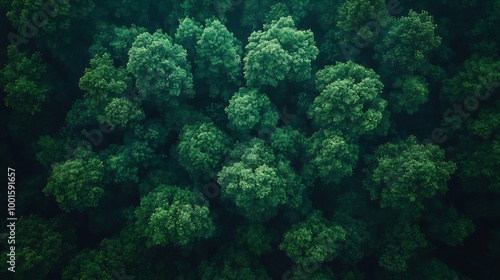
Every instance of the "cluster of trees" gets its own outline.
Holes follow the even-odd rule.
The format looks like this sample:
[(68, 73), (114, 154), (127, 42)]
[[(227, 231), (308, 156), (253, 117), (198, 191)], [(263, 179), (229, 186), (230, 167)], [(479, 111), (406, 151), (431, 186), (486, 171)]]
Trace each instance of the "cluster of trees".
[[(63, 1), (17, 0), (0, 2), (6, 17), (1, 31), (9, 36), (0, 40), (0, 83), (4, 101), (0, 112), (6, 141), (0, 145), (4, 165), (18, 169), (17, 202), (16, 279), (116, 279), (117, 275), (132, 275), (139, 279), (326, 279), (494, 279), (500, 259), (500, 120), (499, 1), (401, 1), (363, 0), (165, 1), (93, 0)], [(7, 234), (2, 234), (2, 274), (10, 273), (6, 268)]]

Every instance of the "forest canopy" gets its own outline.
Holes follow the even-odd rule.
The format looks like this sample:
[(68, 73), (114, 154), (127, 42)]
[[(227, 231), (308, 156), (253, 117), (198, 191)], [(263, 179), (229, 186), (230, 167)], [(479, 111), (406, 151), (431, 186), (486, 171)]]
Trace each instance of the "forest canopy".
[(168, 1), (92, 0), (1, 0), (0, 76), (2, 137), (0, 152), (8, 183), (4, 192), (9, 218), (0, 235), (1, 279), (145, 279), (261, 280), (266, 279), (358, 280), (379, 279), (493, 279), (500, 274), (500, 90), (500, 1), (306, 0), (172, 0)]

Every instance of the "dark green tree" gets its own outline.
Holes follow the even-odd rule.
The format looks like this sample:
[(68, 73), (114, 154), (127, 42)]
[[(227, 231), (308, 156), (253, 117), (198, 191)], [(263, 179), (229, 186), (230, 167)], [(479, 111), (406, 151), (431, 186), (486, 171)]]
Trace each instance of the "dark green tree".
[(326, 184), (335, 183), (339, 183), (342, 178), (352, 175), (353, 170), (357, 164), (359, 150), (357, 145), (349, 142), (341, 135), (333, 131), (321, 129), (310, 137), (307, 145), (305, 175), (309, 177), (319, 177)]
[(216, 17), (221, 21), (225, 23), (226, 19), (225, 13), (233, 4), (232, 0), (219, 0), (215, 1), (209, 0), (204, 0), (200, 1), (194, 0), (183, 0), (181, 6), (184, 12), (184, 15), (188, 17), (192, 17), (196, 20), (203, 21)]
[(383, 0), (356, 0), (354, 1), (345, 1), (339, 6), (338, 11), (339, 18), (337, 18), (337, 37), (343, 42), (351, 40), (356, 36), (360, 36), (367, 40), (371, 39), (373, 40), (376, 30), (370, 30), (368, 23), (375, 20), (382, 21), (388, 16), (387, 8)]
[[(19, 34), (9, 34), (9, 39), (13, 44), (18, 45), (18, 42), (25, 43), (30, 39), (34, 37), (42, 39), (49, 36), (63, 33), (69, 29), (71, 25), (75, 23), (80, 18), (88, 15), (94, 9), (95, 5), (93, 0), (57, 1), (52, 3), (41, 0), (34, 0), (22, 1), (16, 0), (10, 1), (10, 6), (5, 5), (7, 11), (6, 15), (7, 17)], [(22, 37), (20, 38), (16, 37), (15, 35)], [(65, 36), (61, 36), (66, 39)]]
[[(15, 238), (15, 243), (11, 243), (7, 248), (11, 246), (15, 246), (16, 261), (15, 270), (16, 278), (27, 279), (49, 279), (48, 276), (56, 272), (64, 262), (65, 256), (71, 254), (74, 249), (73, 231), (61, 231), (63, 224), (63, 220), (59, 218), (46, 219), (33, 215), (19, 217), (15, 224), (15, 234), (23, 238)], [(7, 262), (8, 258), (2, 250), (2, 261)]]
[(43, 190), (44, 194), (54, 196), (61, 209), (68, 212), (73, 210), (77, 210), (83, 212), (87, 207), (96, 207), (104, 191), (102, 183), (105, 173), (104, 164), (95, 153), (85, 150), (85, 148), (77, 148), (75, 152), (75, 157), (64, 162), (55, 164), (53, 166), (45, 188)]
[(126, 98), (122, 97), (123, 98), (113, 98), (105, 108), (103, 115), (98, 116), (98, 121), (102, 123), (106, 123), (111, 126), (114, 127), (122, 128), (129, 124), (130, 122), (143, 120), (145, 118), (145, 114), (142, 110), (137, 103)]
[(418, 13), (414, 11), (410, 10), (407, 16), (396, 19), (389, 28), (381, 43), (376, 46), (377, 57), (383, 67), (390, 69), (390, 73), (406, 73), (410, 74), (415, 72), (428, 63), (428, 57), (430, 52), (439, 46), (441, 42), (441, 38), (435, 34), (436, 25), (428, 12), (424, 11)]
[[(125, 69), (120, 67), (116, 68), (113, 63), (113, 61), (108, 53), (94, 56), (90, 61), (90, 68), (86, 68), (83, 76), (80, 78), (79, 83), (80, 89), (84, 91), (83, 102), (83, 106), (82, 110), (85, 110), (87, 115), (91, 116), (93, 119), (102, 121), (106, 119), (106, 108), (114, 98), (116, 98), (126, 91), (130, 80)], [(80, 110), (78, 115), (83, 114)]]
[(432, 213), (428, 213), (425, 218), (430, 225), (429, 230), (429, 234), (432, 238), (443, 241), (450, 246), (463, 246), (463, 241), (475, 231), (475, 227), (472, 220), (459, 213), (455, 207), (443, 205), (440, 203), (432, 208)]
[(309, 0), (295, 0), (289, 1), (267, 0), (248, 0), (244, 1), (235, 1), (235, 3), (241, 3), (244, 10), (241, 20), (242, 26), (250, 27), (252, 30), (256, 30), (262, 27), (263, 24), (270, 23), (274, 20), (277, 20), (282, 17), (291, 16), (296, 23), (298, 23), (306, 16), (309, 5), (310, 5)]
[(252, 224), (244, 226), (238, 227), (234, 238), (235, 242), (243, 250), (247, 250), (252, 253), (258, 256), (271, 252), (272, 250), (271, 244), (272, 238), (271, 234), (268, 233), (263, 225), (259, 224)]
[(142, 33), (147, 32), (146, 28), (137, 26), (133, 23), (130, 27), (124, 26), (118, 27), (114, 25), (105, 23), (98, 23), (97, 28), (98, 32), (94, 37), (94, 43), (90, 46), (89, 51), (92, 56), (101, 55), (107, 53), (111, 54), (112, 58), (119, 61), (121, 66), (126, 66), (128, 59), (128, 52), (137, 36)]
[(429, 93), (428, 84), (425, 79), (419, 76), (413, 76), (402, 76), (395, 79), (393, 85), (392, 84), (393, 90), (388, 98), (389, 106), (396, 114), (403, 111), (409, 114), (415, 113), (419, 108), (419, 106), (427, 102)]
[(303, 267), (309, 266), (313, 263), (320, 263), (332, 261), (338, 255), (338, 246), (346, 237), (346, 232), (342, 227), (331, 222), (322, 217), (321, 212), (315, 212), (310, 215), (308, 219), (300, 223), (292, 225), (292, 228), (284, 234), (283, 239), (279, 246), (295, 263)]
[(391, 230), (386, 232), (385, 239), (386, 240), (384, 248), (379, 260), (379, 264), (388, 271), (397, 272), (403, 272), (407, 270), (408, 266), (408, 260), (415, 255), (417, 249), (427, 246), (427, 241), (424, 235), (422, 234), (418, 225), (412, 225), (404, 223), (397, 223)]
[(47, 74), (47, 67), (42, 61), (41, 54), (37, 52), (30, 56), (25, 52), (19, 52), (11, 45), (7, 46), (8, 61), (4, 68), (0, 70), (0, 81), (6, 94), (4, 99), (5, 105), (21, 112), (27, 113), (34, 115), (40, 112), (44, 103), (49, 100), (49, 93), (53, 90), (54, 86), (49, 81)]
[(152, 192), (141, 198), (140, 206), (136, 208), (135, 212), (137, 230), (146, 240), (147, 246), (163, 246), (167, 244), (182, 247), (190, 246), (193, 242), (211, 237), (214, 233), (215, 229), (208, 207), (200, 204), (196, 202), (195, 193), (175, 186), (159, 185)]
[(459, 67), (458, 72), (448, 79), (443, 82), (443, 87), (441, 91), (441, 98), (450, 104), (457, 103), (460, 105), (471, 101), (467, 100), (471, 97), (475, 97), (481, 100), (487, 100), (499, 85), (500, 87), (500, 62), (499, 62), (493, 58), (484, 57), (480, 57), (476, 55), (468, 59)]
[(74, 258), (70, 260), (68, 265), (62, 272), (62, 279), (66, 280), (75, 279), (99, 279), (112, 280), (117, 278), (117, 275), (121, 275), (124, 273), (125, 265), (129, 263), (134, 259), (135, 255), (139, 249), (129, 242), (126, 243), (119, 239), (103, 239), (100, 243), (100, 247), (97, 249), (82, 249)]
[(205, 177), (209, 175), (221, 162), (224, 156), (228, 152), (229, 144), (230, 144), (229, 137), (213, 124), (214, 123), (197, 123), (193, 125), (188, 125), (184, 126), (180, 133), (179, 139), (179, 143), (176, 150), (180, 164), (195, 178), (200, 176)]
[(439, 194), (443, 194), (448, 190), (447, 186), (447, 182), (456, 169), (455, 163), (445, 160), (444, 150), (437, 146), (429, 144), (423, 145), (417, 144), (416, 137), (410, 136), (407, 140), (396, 143), (387, 143), (378, 147), (373, 156), (366, 157), (368, 166), (367, 172), (368, 176), (364, 184), (365, 188), (370, 192), (372, 199), (377, 199), (382, 207), (393, 207), (399, 209), (408, 207), (412, 204), (418, 208), (423, 208), (423, 199), (433, 197)]
[(241, 84), (242, 72), (241, 58), (242, 54), (241, 44), (227, 28), (218, 20), (211, 20), (206, 22), (204, 29), (196, 44), (196, 53), (195, 62), (196, 68), (195, 77), (203, 82), (208, 86), (210, 97), (222, 96), (226, 101), (234, 91), (238, 89)]
[(459, 147), (449, 149), (455, 154), (454, 159), (458, 167), (457, 174), (462, 182), (463, 187), (466, 192), (478, 192), (487, 193), (489, 192), (500, 193), (500, 175), (497, 171), (500, 166), (500, 137), (498, 131), (500, 124), (500, 116), (499, 112), (500, 104), (498, 100), (495, 107), (482, 110), (475, 119), (467, 121), (464, 132), (459, 136)]

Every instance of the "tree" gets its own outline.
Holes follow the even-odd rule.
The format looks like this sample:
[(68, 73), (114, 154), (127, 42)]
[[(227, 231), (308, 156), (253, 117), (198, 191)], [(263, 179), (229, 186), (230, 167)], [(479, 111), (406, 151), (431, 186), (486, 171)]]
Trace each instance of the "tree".
[[(342, 246), (339, 246), (339, 259), (345, 264), (351, 265), (360, 262), (364, 257), (370, 253), (369, 244), (371, 233), (368, 229), (368, 223), (361, 219), (355, 219), (345, 213), (339, 212), (345, 209), (339, 207), (339, 210), (336, 211), (334, 215), (333, 220), (341, 226), (345, 230), (346, 234), (345, 240), (342, 242)], [(359, 207), (362, 203), (353, 203), (353, 207)]]
[(293, 128), (289, 125), (282, 127), (276, 128), (271, 135), (271, 139), (270, 144), (278, 158), (282, 157), (291, 161), (295, 160), (295, 159), (304, 154), (307, 139), (305, 135), (301, 132)]
[(425, 79), (419, 76), (403, 76), (395, 79), (393, 86), (394, 90), (390, 94), (389, 101), (389, 105), (396, 114), (403, 111), (409, 114), (412, 114), (418, 111), (419, 106), (427, 102), (429, 93), (428, 84)]
[(180, 164), (195, 178), (199, 176), (208, 176), (217, 165), (219, 165), (229, 147), (229, 137), (226, 135), (211, 122), (199, 123), (191, 125), (185, 125), (181, 131), (179, 137), (179, 143), (176, 149)]
[(427, 241), (422, 233), (421, 233), (418, 225), (412, 225), (404, 223), (397, 223), (390, 231), (386, 232), (386, 245), (379, 260), (379, 264), (387, 270), (395, 272), (403, 272), (407, 270), (408, 265), (407, 263), (410, 258), (416, 254), (415, 249), (427, 246)]
[(142, 124), (130, 124), (131, 130), (125, 132), (123, 145), (119, 145), (113, 144), (100, 152), (100, 155), (106, 168), (107, 174), (112, 175), (108, 177), (110, 182), (119, 183), (138, 183), (142, 175), (148, 168), (154, 168), (159, 165), (160, 160), (164, 158), (165, 151), (158, 148), (165, 144), (167, 135), (164, 127), (160, 124), (158, 120), (149, 120)]
[(53, 86), (47, 77), (47, 67), (42, 61), (41, 54), (37, 52), (30, 56), (25, 52), (17, 52), (13, 46), (9, 45), (7, 48), (8, 62), (0, 72), (0, 82), (3, 86), (4, 90), (7, 95), (5, 98), (5, 105), (21, 112), (34, 115), (40, 112), (44, 104), (49, 99), (48, 95), (53, 90)]
[(53, 195), (62, 210), (67, 211), (77, 210), (83, 212), (87, 207), (96, 207), (103, 192), (102, 180), (105, 174), (103, 163), (96, 154), (79, 147), (75, 152), (75, 158), (67, 160), (62, 163), (54, 164), (46, 186), (42, 191), (47, 195)]
[(471, 95), (481, 100), (486, 100), (500, 84), (500, 62), (493, 58), (473, 56), (466, 60), (459, 68), (458, 72), (453, 75), (452, 77), (443, 81), (443, 87), (441, 91), (441, 99), (449, 104), (457, 103), (463, 104)]
[(458, 213), (457, 209), (452, 206), (446, 206), (441, 203), (436, 203), (437, 205), (432, 208), (432, 212), (424, 216), (430, 225), (429, 232), (430, 237), (443, 241), (448, 245), (454, 247), (459, 245), (463, 245), (463, 240), (472, 234), (475, 230), (474, 222), (468, 218)]
[(356, 165), (358, 158), (358, 145), (350, 143), (341, 135), (333, 131), (321, 129), (313, 134), (309, 139), (306, 155), (307, 160), (306, 162), (305, 173), (308, 176), (317, 176), (326, 184), (339, 183), (341, 179), (352, 174), (353, 169)]
[(313, 120), (313, 124), (318, 128), (338, 130), (347, 136), (355, 138), (374, 131), (380, 126), (384, 126), (384, 112), (387, 102), (380, 97), (383, 87), (377, 74), (372, 70), (356, 64), (352, 62), (340, 63), (334, 66), (328, 66), (321, 70), (316, 75), (316, 82), (317, 90), (321, 93), (314, 100), (307, 112), (308, 117)]
[(102, 123), (106, 123), (112, 127), (116, 127), (123, 128), (128, 124), (133, 121), (139, 121), (144, 119), (145, 115), (141, 108), (135, 103), (129, 99), (121, 97), (123, 98), (113, 98), (105, 108), (103, 116), (98, 116), (98, 120)]
[(67, 155), (68, 151), (65, 149), (69, 142), (60, 135), (53, 136), (47, 135), (43, 135), (38, 138), (35, 149), (37, 150), (36, 157), (37, 161), (41, 163), (45, 168), (50, 168), (53, 163), (59, 162), (64, 160)]
[(428, 62), (428, 56), (430, 52), (439, 46), (441, 42), (441, 38), (435, 34), (436, 24), (434, 24), (432, 18), (426, 10), (420, 13), (410, 10), (407, 16), (396, 19), (389, 28), (381, 43), (376, 46), (377, 57), (380, 62), (385, 68), (390, 69), (390, 73), (406, 73), (410, 74), (418, 70)]
[(241, 84), (241, 54), (242, 56), (241, 43), (227, 29), (219, 20), (208, 20), (202, 33), (196, 44), (196, 52), (195, 63), (196, 67), (195, 77), (208, 85), (209, 91), (211, 97), (221, 96), (227, 100), (230, 96)]
[(187, 51), (188, 57), (190, 62), (194, 62), (194, 58), (196, 54), (195, 48), (199, 39), (203, 33), (203, 29), (202, 25), (198, 22), (188, 17), (187, 17), (179, 21), (179, 25), (176, 30), (175, 37), (175, 43), (182, 46)]
[(141, 173), (147, 166), (152, 165), (158, 160), (158, 157), (153, 149), (143, 142), (139, 141), (135, 141), (127, 145), (117, 146), (119, 145), (112, 145), (100, 153), (107, 172), (110, 176), (111, 181), (115, 183), (120, 183), (131, 182), (138, 183)]
[(331, 261), (338, 255), (338, 242), (342, 242), (346, 237), (346, 231), (340, 226), (336, 225), (329, 221), (323, 218), (320, 212), (315, 212), (310, 215), (308, 219), (304, 221), (294, 225), (283, 235), (283, 239), (279, 246), (294, 262), (300, 266), (305, 267), (309, 266), (314, 263), (321, 263)]
[(376, 19), (379, 20), (378, 16), (388, 16), (387, 7), (383, 0), (356, 0), (354, 1), (344, 1), (338, 8), (337, 28), (337, 37), (343, 42), (351, 40), (357, 35), (361, 36), (365, 39), (373, 38), (375, 32), (369, 29), (368, 23)]
[(235, 242), (238, 246), (238, 250), (247, 250), (252, 253), (258, 256), (271, 252), (272, 250), (271, 244), (272, 238), (271, 234), (268, 233), (263, 225), (259, 224), (251, 224), (244, 226), (238, 227), (236, 230), (236, 234), (234, 238)]
[(266, 85), (276, 87), (280, 81), (286, 80), (301, 82), (310, 78), (311, 66), (311, 62), (315, 59), (319, 52), (315, 45), (313, 34), (310, 30), (306, 31), (301, 31), (297, 30), (294, 22), (291, 17), (283, 17), (273, 23), (264, 25), (264, 31), (257, 31), (252, 33), (248, 40), (249, 42), (246, 47), (246, 55), (244, 58), (244, 74), (248, 85), (255, 87)]
[(24, 1), (16, 0), (11, 2), (6, 15), (9, 20), (24, 39), (34, 37), (43, 38), (44, 36), (53, 35), (57, 33), (62, 33), (68, 30), (72, 23), (79, 18), (87, 15), (93, 10), (95, 5), (92, 0), (60, 1), (54, 2), (50, 4), (41, 0), (34, 0)]
[(296, 23), (300, 22), (302, 18), (306, 16), (309, 4), (309, 0), (294, 0), (286, 2), (285, 1), (267, 0), (247, 0), (242, 2), (244, 11), (241, 18), (241, 25), (255, 30), (259, 28), (264, 24), (269, 23), (282, 17), (291, 16)]
[[(389, 15), (385, 1), (381, 0), (356, 0), (352, 1), (343, 1), (338, 8), (335, 19), (336, 23), (335, 28), (327, 29), (327, 38), (332, 32), (335, 36), (334, 41), (338, 43), (330, 47), (334, 50), (324, 50), (328, 52), (334, 51), (336, 57), (343, 60), (346, 58), (340, 55), (340, 51), (344, 52), (351, 48), (356, 51), (378, 40), (384, 28), (386, 28), (391, 19)], [(328, 42), (330, 40), (324, 40)]]
[(208, 238), (214, 234), (215, 227), (210, 216), (208, 207), (195, 202), (195, 194), (187, 190), (175, 186), (159, 185), (152, 192), (141, 198), (140, 206), (136, 208), (135, 212), (137, 230), (146, 240), (147, 246), (163, 246), (169, 244), (180, 247), (189, 247), (195, 241)]
[(468, 121), (465, 126), (465, 130), (459, 138), (459, 145), (455, 148), (450, 148), (454, 155), (453, 159), (458, 164), (457, 175), (461, 179), (464, 190), (469, 193), (473, 192), (490, 193), (488, 192), (500, 193), (500, 175), (497, 171), (499, 167), (500, 151), (500, 137), (498, 132), (498, 128), (500, 124), (500, 116), (499, 112), (500, 104), (498, 100), (495, 107), (488, 108), (481, 111), (476, 118)]
[(254, 138), (248, 142), (244, 142), (238, 143), (230, 153), (227, 163), (218, 174), (219, 183), (222, 187), (221, 192), (221, 198), (232, 208), (238, 213), (242, 215), (250, 221), (255, 222), (264, 222), (276, 215), (278, 211), (278, 209), (286, 205), (293, 208), (300, 205), (301, 197), (301, 193), (304, 187), (297, 176), (290, 167), (288, 162), (276, 159), (270, 148), (266, 146), (262, 140)]
[[(15, 224), (15, 231), (17, 235), (24, 237), (15, 239), (15, 247), (16, 261), (15, 272), (17, 276), (23, 279), (47, 279), (50, 274), (56, 272), (60, 266), (64, 261), (64, 256), (71, 253), (74, 248), (72, 237), (72, 232), (68, 231), (61, 232), (60, 228), (64, 226), (60, 218), (46, 219), (33, 215), (20, 217)], [(8, 258), (2, 251), (2, 261), (8, 262)]]
[(62, 271), (62, 280), (79, 279), (98, 279), (111, 280), (116, 279), (116, 275), (122, 272), (126, 264), (130, 263), (137, 252), (138, 248), (131, 244), (118, 239), (103, 239), (100, 243), (100, 247), (97, 249), (83, 249), (73, 258), (69, 262), (68, 266)]
[(154, 34), (144, 33), (137, 36), (129, 52), (129, 60), (127, 65), (127, 69), (136, 79), (136, 84), (140, 91), (141, 97), (153, 102), (161, 106), (173, 106), (177, 103), (176, 98), (180, 98), (185, 97), (189, 98), (194, 96), (191, 68), (186, 58), (187, 54), (185, 50), (180, 45), (174, 44), (172, 38), (158, 30)]
[(259, 93), (257, 89), (241, 88), (238, 92), (233, 95), (229, 101), (229, 105), (225, 109), (228, 119), (228, 127), (238, 132), (244, 133), (248, 133), (252, 130), (258, 130), (264, 128), (275, 127), (278, 122), (278, 114), (272, 109), (270, 100), (265, 94)]
[(92, 56), (98, 55), (102, 55), (106, 53), (110, 54), (112, 58), (120, 62), (120, 66), (126, 66), (128, 59), (128, 52), (137, 36), (142, 33), (147, 32), (146, 28), (131, 24), (130, 27), (124, 26), (118, 27), (112, 24), (102, 23), (98, 23), (97, 28), (98, 32), (94, 36), (93, 44), (90, 46), (89, 51)]
[(110, 102), (115, 98), (120, 96), (127, 88), (130, 81), (124, 68), (117, 68), (113, 65), (113, 61), (108, 53), (105, 53), (101, 55), (95, 55), (90, 61), (90, 68), (86, 68), (83, 76), (80, 78), (79, 83), (80, 89), (85, 92), (83, 99), (84, 110), (88, 111), (88, 114), (97, 120), (104, 118), (103, 113)]
[(407, 140), (396, 143), (387, 143), (378, 147), (373, 156), (369, 156), (366, 161), (369, 166), (367, 170), (368, 177), (364, 184), (365, 188), (370, 192), (372, 199), (377, 199), (382, 207), (393, 207), (399, 209), (409, 207), (409, 205), (414, 205), (418, 208), (423, 208), (423, 199), (433, 197), (438, 194), (444, 194), (447, 190), (447, 182), (456, 169), (455, 163), (449, 161), (445, 161), (444, 151), (437, 146), (429, 144), (425, 145), (417, 144), (416, 137), (410, 136)]
[[(481, 6), (483, 15), (479, 17), (477, 22), (472, 30), (472, 34), (474, 35), (475, 42), (481, 42), (478, 44), (482, 45), (478, 51), (481, 55), (488, 56), (487, 52), (495, 56), (499, 53), (496, 50), (500, 42), (498, 38), (500, 33), (497, 28), (495, 28), (496, 23), (500, 20), (499, 16), (500, 12), (500, 4), (496, 1), (487, 1)], [(471, 2), (472, 6), (475, 6), (477, 0), (462, 0), (462, 2)], [(484, 50), (482, 46), (485, 46)]]
[[(292, 267), (292, 274), (284, 274), (281, 279), (295, 279), (306, 280), (304, 279), (313, 280), (320, 280), (343, 279), (349, 279), (348, 277), (336, 276), (328, 266), (323, 264), (315, 264), (310, 268), (298, 267), (296, 271), (293, 271), (295, 267)], [(291, 278), (287, 276), (292, 276)]]

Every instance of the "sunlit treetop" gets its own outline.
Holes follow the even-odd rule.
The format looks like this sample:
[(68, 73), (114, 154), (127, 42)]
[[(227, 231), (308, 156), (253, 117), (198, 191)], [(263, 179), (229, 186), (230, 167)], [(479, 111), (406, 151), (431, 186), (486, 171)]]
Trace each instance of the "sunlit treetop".
[(127, 70), (135, 77), (137, 86), (142, 97), (153, 102), (158, 105), (168, 106), (172, 106), (178, 103), (177, 98), (185, 97), (190, 98), (194, 96), (193, 84), (191, 67), (186, 58), (187, 54), (185, 49), (181, 46), (173, 43), (172, 38), (159, 30), (152, 34), (148, 33), (143, 33), (137, 36), (129, 52), (129, 60), (127, 66)]
[(301, 193), (304, 187), (299, 178), (290, 166), (288, 161), (277, 159), (270, 148), (264, 144), (264, 141), (255, 138), (247, 142), (241, 142), (235, 145), (234, 149), (230, 153), (222, 170), (218, 174), (218, 182), (222, 186), (221, 193), (221, 197), (228, 207), (252, 222), (263, 222), (268, 220), (277, 214), (280, 209), (286, 206), (292, 208), (300, 206), (302, 199)]
[(387, 103), (381, 96), (383, 85), (374, 71), (352, 62), (340, 63), (334, 66), (328, 66), (321, 70), (316, 75), (316, 82), (317, 88), (320, 93), (314, 100), (307, 112), (308, 117), (312, 119), (315, 126), (319, 128), (338, 130), (348, 137), (356, 138), (364, 134), (369, 134), (377, 131), (377, 128), (384, 125), (385, 120), (384, 116)]
[(279, 82), (286, 80), (299, 82), (304, 81), (310, 78), (311, 68), (311, 62), (315, 59), (319, 52), (315, 45), (314, 37), (312, 31), (308, 30), (304, 31), (297, 29), (292, 17), (283, 17), (264, 26), (264, 30), (254, 32), (250, 35), (246, 50), (244, 73), (248, 85), (257, 87), (266, 85), (277, 86)]

